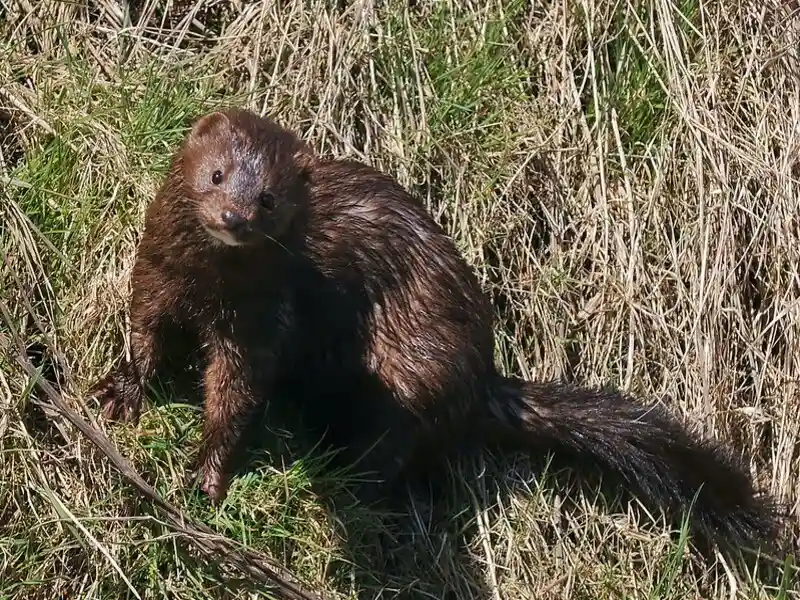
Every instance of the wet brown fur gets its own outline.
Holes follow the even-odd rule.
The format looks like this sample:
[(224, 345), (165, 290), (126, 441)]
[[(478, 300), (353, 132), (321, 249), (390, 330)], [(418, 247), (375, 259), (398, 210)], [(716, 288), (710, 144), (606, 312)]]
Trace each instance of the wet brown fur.
[[(107, 418), (136, 421), (142, 408), (144, 384), (151, 380), (170, 351), (170, 328), (179, 327), (195, 336), (205, 350), (205, 430), (200, 462), (201, 486), (215, 502), (224, 498), (243, 429), (261, 405), (280, 394), (300, 406), (310, 427), (343, 452), (341, 460), (352, 461), (367, 451), (360, 469), (376, 472), (389, 486), (417, 456), (461, 439), (516, 439), (532, 449), (558, 449), (623, 478), (636, 492), (670, 512), (685, 510), (698, 492), (693, 521), (704, 536), (756, 542), (772, 538), (777, 524), (769, 502), (758, 498), (744, 469), (718, 444), (692, 436), (659, 406), (645, 407), (617, 391), (588, 389), (559, 383), (532, 383), (499, 375), (493, 361), (492, 309), (474, 274), (450, 240), (415, 199), (388, 175), (355, 161), (320, 159), (292, 133), (270, 121), (238, 109), (201, 117), (176, 154), (166, 181), (149, 207), (133, 273), (130, 309), (132, 359), (111, 372), (97, 387)], [(244, 244), (230, 247), (209, 233), (226, 207), (234, 207), (258, 225)], [(262, 191), (271, 190), (276, 202), (266, 221), (258, 221), (257, 206)], [(213, 169), (223, 169), (231, 184), (221, 191), (207, 182)]]

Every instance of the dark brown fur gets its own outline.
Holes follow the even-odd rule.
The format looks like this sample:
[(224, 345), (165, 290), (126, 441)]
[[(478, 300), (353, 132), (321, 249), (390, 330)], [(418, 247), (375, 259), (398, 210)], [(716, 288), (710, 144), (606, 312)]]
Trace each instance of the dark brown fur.
[[(200, 118), (176, 155), (166, 181), (149, 208), (132, 278), (130, 346), (133, 360), (110, 373), (98, 386), (106, 417), (136, 421), (142, 408), (143, 388), (169, 353), (170, 328), (179, 327), (197, 336), (205, 351), (205, 431), (200, 463), (201, 486), (215, 502), (224, 497), (243, 428), (265, 401), (282, 394), (303, 409), (305, 421), (353, 461), (367, 451), (360, 468), (376, 472), (389, 485), (415, 457), (465, 436), (519, 440), (531, 448), (562, 450), (625, 479), (635, 491), (673, 513), (687, 508), (697, 492), (694, 521), (709, 536), (757, 542), (775, 532), (769, 504), (758, 500), (746, 473), (719, 445), (693, 437), (659, 407), (644, 407), (616, 391), (586, 389), (557, 383), (533, 383), (500, 376), (493, 361), (492, 309), (473, 272), (425, 209), (390, 177), (358, 162), (317, 158), (293, 133), (245, 111), (229, 110)], [(238, 213), (249, 226), (232, 234), (219, 216), (227, 209)], [(221, 187), (210, 182), (215, 169), (225, 174)], [(217, 238), (240, 241), (242, 245), (230, 246)], [(261, 207), (266, 190), (275, 198)]]

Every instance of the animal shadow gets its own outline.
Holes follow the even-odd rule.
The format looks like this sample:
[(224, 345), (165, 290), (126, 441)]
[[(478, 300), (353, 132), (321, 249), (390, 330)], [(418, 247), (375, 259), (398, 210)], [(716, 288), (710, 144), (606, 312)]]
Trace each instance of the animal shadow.
[[(307, 461), (312, 496), (320, 504), (337, 539), (336, 558), (327, 570), (326, 578), (337, 592), (362, 600), (392, 598), (455, 600), (459, 598), (491, 599), (492, 595), (486, 584), (480, 558), (465, 543), (474, 536), (474, 499), (463, 493), (465, 485), (448, 467), (446, 459), (403, 483), (379, 504), (366, 506), (356, 498), (357, 483), (364, 478), (355, 466), (343, 471), (341, 467), (327, 468), (331, 458), (315, 439), (303, 435), (302, 415), (289, 404), (279, 401), (269, 404), (244, 430), (243, 451), (238, 458), (234, 478), (250, 476), (266, 466), (283, 473), (297, 461)], [(202, 407), (202, 385), (197, 368), (187, 368), (182, 361), (170, 366), (154, 383), (147, 397), (152, 406), (165, 406), (177, 400)], [(482, 486), (480, 496), (488, 500), (498, 494), (492, 487)], [(454, 517), (452, 501), (439, 502), (440, 496), (452, 497), (457, 499)], [(238, 582), (237, 589), (257, 588), (246, 582)]]

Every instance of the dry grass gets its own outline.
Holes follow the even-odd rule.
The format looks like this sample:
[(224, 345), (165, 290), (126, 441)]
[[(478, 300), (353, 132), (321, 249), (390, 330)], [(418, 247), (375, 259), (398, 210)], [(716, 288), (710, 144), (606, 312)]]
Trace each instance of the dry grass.
[[(328, 154), (355, 156), (388, 171), (422, 197), (479, 272), (497, 305), (498, 358), (505, 369), (539, 379), (557, 376), (612, 383), (664, 401), (705, 433), (727, 439), (749, 457), (753, 475), (800, 518), (800, 330), (800, 15), (790, 13), (797, 2), (732, 0), (542, 1), (349, 2), (345, 8), (318, 1), (130, 3), (113, 1), (0, 0), (0, 231), (3, 260), (0, 298), (14, 313), (12, 326), (32, 341), (46, 335), (68, 365), (65, 392), (73, 405), (119, 351), (129, 271), (143, 212), (189, 119), (219, 103), (237, 103), (270, 112)], [(236, 480), (228, 502), (215, 512), (185, 483), (201, 422), (195, 406), (155, 405), (137, 429), (107, 428), (108, 433), (161, 493), (212, 528), (269, 553), (337, 598), (758, 598), (799, 598), (798, 592), (759, 583), (727, 563), (703, 564), (635, 509), (560, 487), (549, 476), (534, 480), (523, 458), (484, 457), (455, 466), (450, 496), (431, 508), (420, 499), (388, 557), (376, 555), (375, 536), (386, 526), (381, 516), (353, 506), (330, 512), (311, 490), (317, 464), (308, 457), (281, 469), (260, 455), (256, 471)], [(188, 552), (75, 429), (46, 427), (29, 404), (25, 378), (5, 357), (0, 362), (0, 598), (264, 598), (248, 583), (222, 585), (218, 569)]]

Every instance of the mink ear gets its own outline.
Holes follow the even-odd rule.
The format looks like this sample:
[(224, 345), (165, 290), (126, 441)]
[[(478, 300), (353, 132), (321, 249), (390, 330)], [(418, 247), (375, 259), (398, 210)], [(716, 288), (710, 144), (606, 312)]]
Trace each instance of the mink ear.
[(301, 177), (305, 178), (309, 178), (311, 175), (317, 159), (311, 150), (307, 147), (303, 146), (294, 153), (293, 160), (298, 168)]
[(216, 127), (229, 121), (227, 117), (222, 111), (215, 111), (206, 114), (197, 119), (192, 125), (191, 136), (196, 137), (202, 137)]

